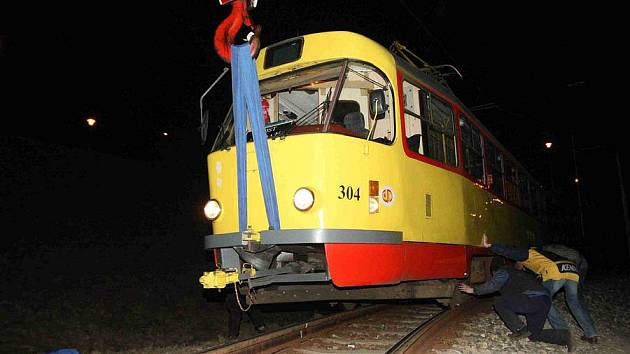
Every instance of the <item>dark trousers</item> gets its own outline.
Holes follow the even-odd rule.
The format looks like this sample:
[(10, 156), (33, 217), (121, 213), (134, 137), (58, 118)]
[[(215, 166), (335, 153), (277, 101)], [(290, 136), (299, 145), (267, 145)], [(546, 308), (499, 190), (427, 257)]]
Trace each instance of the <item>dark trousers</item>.
[(504, 295), (496, 298), (494, 306), (497, 313), (511, 331), (516, 332), (526, 327), (518, 316), (520, 314), (525, 315), (527, 323), (527, 329), (532, 335), (536, 335), (543, 329), (551, 303), (549, 296), (538, 296), (532, 297), (522, 294)]
[[(533, 341), (540, 341), (553, 344), (565, 345), (568, 344), (570, 333), (566, 330), (543, 329), (551, 304), (551, 299), (547, 296), (537, 296), (531, 297), (521, 294), (515, 295), (506, 295), (495, 298), (495, 310), (506, 325), (511, 331), (516, 332), (525, 329), (525, 326), (530, 333), (529, 339)], [(527, 324), (524, 325), (518, 315), (525, 315)]]
[[(238, 305), (235, 294), (232, 292), (227, 294), (225, 300), (226, 308), (229, 314), (228, 327), (228, 338), (235, 338), (239, 335), (243, 312)], [(253, 307), (245, 313), (246, 313), (254, 327), (257, 331), (264, 324), (259, 315)], [(239, 300), (243, 306), (247, 306), (245, 296), (240, 296)]]

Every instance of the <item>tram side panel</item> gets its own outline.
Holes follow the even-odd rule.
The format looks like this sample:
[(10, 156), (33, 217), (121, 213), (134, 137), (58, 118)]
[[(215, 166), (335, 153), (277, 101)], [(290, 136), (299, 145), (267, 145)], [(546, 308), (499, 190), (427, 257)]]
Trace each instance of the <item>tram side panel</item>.
[[(459, 174), (405, 156), (400, 145), (386, 145), (337, 134), (303, 134), (269, 141), (282, 229), (322, 229), (401, 232), (402, 244), (383, 243), (328, 243), (324, 246), (328, 271), (334, 284), (338, 286), (358, 286), (395, 284), (402, 281), (453, 278), (465, 278), (470, 268), (470, 246), (479, 244), (480, 231), (485, 231), (504, 242), (513, 239), (522, 242), (523, 223), (516, 208), (508, 204), (495, 201), (493, 195), (475, 185)], [(236, 201), (235, 149), (213, 152), (208, 159), (211, 197), (222, 201), (224, 213), (214, 223), (215, 235), (238, 232), (238, 209)], [(248, 201), (249, 225), (255, 230), (264, 230), (268, 228), (253, 144), (248, 144)], [(300, 187), (310, 188), (314, 193), (316, 202), (308, 211), (299, 211), (293, 206), (292, 195)], [(370, 197), (377, 197), (378, 211), (370, 214), (369, 205)], [(471, 208), (478, 216), (470, 216)]]
[(468, 245), (479, 243), (471, 241), (475, 236), (466, 232), (463, 215), (462, 184), (461, 176), (429, 164), (407, 158), (404, 154), (400, 145), (386, 146), (374, 143), (362, 142), (364, 150), (354, 149), (366, 178), (379, 183), (379, 213), (366, 215), (360, 210), (359, 217), (352, 218), (346, 226), (350, 228), (365, 228), (369, 230), (393, 230), (402, 232), (402, 244), (395, 245), (327, 244), (326, 249), (329, 271), (335, 284), (339, 286), (355, 286), (393, 284), (403, 281), (456, 278), (466, 278), (469, 267)]

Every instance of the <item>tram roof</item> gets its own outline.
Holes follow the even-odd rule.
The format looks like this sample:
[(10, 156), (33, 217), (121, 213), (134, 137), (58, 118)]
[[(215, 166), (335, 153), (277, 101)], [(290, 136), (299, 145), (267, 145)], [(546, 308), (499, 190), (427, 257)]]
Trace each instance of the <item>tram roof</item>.
[[(270, 45), (261, 49), (257, 62), (257, 69), (261, 80), (305, 67), (315, 65), (329, 61), (347, 58), (355, 58), (369, 61), (378, 67), (383, 67), (389, 65), (395, 65), (404, 72), (426, 84), (456, 104), (483, 129), (484, 133), (506, 154), (535, 181), (536, 180), (522, 165), (481, 122), (455, 94), (449, 87), (426, 72), (416, 67), (401, 57), (391, 52), (381, 44), (363, 35), (347, 31), (332, 31), (308, 34), (287, 39)], [(268, 49), (301, 39), (310, 44), (302, 47), (302, 51), (296, 60), (283, 64), (266, 68), (265, 59)]]
[[(261, 80), (262, 79), (288, 72), (304, 67), (335, 60), (341, 60), (347, 58), (354, 58), (367, 61), (378, 67), (392, 67), (396, 64), (394, 58), (388, 50), (380, 44), (365, 36), (353, 32), (343, 31), (332, 31), (308, 34), (291, 38), (272, 44), (262, 49), (257, 60), (257, 69)], [(267, 51), (273, 48), (278, 48), (285, 44), (289, 44), (303, 38), (304, 43), (298, 56), (288, 62), (265, 67)]]

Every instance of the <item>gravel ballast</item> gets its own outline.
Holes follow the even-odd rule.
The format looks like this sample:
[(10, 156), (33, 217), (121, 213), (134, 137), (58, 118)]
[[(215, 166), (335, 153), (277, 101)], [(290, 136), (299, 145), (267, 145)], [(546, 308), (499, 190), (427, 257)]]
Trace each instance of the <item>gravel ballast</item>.
[[(554, 303), (564, 315), (570, 325), (575, 345), (575, 353), (630, 353), (630, 283), (630, 275), (625, 274), (617, 276), (597, 274), (589, 277), (583, 292), (583, 303), (590, 311), (600, 336), (598, 344), (592, 344), (579, 340), (583, 333), (570, 313), (566, 305), (563, 292), (557, 294), (554, 299)], [(446, 340), (440, 348), (432, 351), (437, 354), (474, 353), (559, 353), (568, 352), (566, 347), (538, 342), (533, 342), (526, 338), (519, 341), (513, 341), (507, 336), (510, 332), (494, 311), (470, 319), (460, 324), (451, 338)], [(548, 321), (546, 327), (550, 329)]]

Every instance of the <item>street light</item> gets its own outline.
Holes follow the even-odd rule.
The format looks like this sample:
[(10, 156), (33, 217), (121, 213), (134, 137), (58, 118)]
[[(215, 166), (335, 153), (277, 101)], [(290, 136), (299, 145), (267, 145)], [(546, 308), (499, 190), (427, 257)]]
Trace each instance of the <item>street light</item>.
[(550, 190), (553, 194), (554, 188), (554, 181), (553, 162), (552, 149), (553, 143), (552, 141), (548, 139), (549, 140), (545, 140), (544, 145), (546, 150), (548, 150), (547, 155), (547, 161), (549, 168), (549, 180)]
[(86, 119), (87, 124), (91, 127), (95, 126), (96, 122), (96, 119), (92, 117), (90, 117)]

